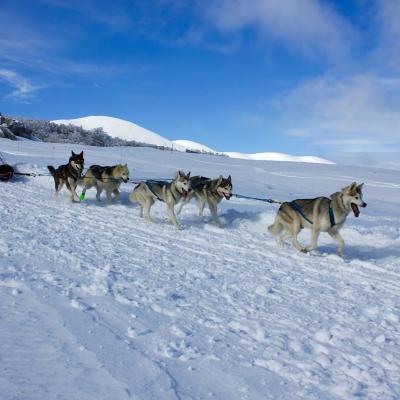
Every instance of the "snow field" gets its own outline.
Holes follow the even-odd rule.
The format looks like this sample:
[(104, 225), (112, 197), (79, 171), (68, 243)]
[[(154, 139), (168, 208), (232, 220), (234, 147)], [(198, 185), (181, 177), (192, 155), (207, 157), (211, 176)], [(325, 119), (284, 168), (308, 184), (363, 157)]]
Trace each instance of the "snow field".
[[(1, 185), (0, 280), (0, 391), (4, 399), (269, 399), (396, 399), (400, 397), (399, 272), (399, 173), (330, 166), (233, 160), (217, 157), (160, 152), (152, 149), (103, 149), (86, 147), (86, 163), (116, 164), (121, 159), (128, 162), (132, 177), (168, 177), (179, 168), (206, 175), (233, 174), (234, 192), (284, 200), (297, 197), (331, 193), (353, 180), (366, 180), (365, 196), (368, 206), (357, 220), (351, 217), (342, 232), (346, 242), (345, 261), (335, 256), (336, 246), (328, 236), (321, 235), (319, 251), (308, 255), (299, 254), (288, 245), (280, 250), (265, 229), (272, 220), (278, 207), (235, 198), (220, 205), (224, 229), (199, 221), (195, 202), (184, 208), (180, 219), (187, 229), (177, 232), (172, 225), (163, 222), (165, 206), (158, 202), (153, 209), (154, 224), (138, 218), (138, 208), (129, 204), (128, 195), (133, 186), (123, 185), (121, 204), (96, 204), (94, 191), (87, 191), (87, 202), (71, 205), (66, 191), (56, 201), (53, 197), (53, 182), (47, 177), (24, 179)], [(71, 146), (34, 143), (17, 144), (2, 140), (1, 145), (7, 160), (20, 163), (20, 169), (46, 172), (44, 165), (64, 163)], [(309, 241), (308, 232), (299, 237), (305, 242)]]

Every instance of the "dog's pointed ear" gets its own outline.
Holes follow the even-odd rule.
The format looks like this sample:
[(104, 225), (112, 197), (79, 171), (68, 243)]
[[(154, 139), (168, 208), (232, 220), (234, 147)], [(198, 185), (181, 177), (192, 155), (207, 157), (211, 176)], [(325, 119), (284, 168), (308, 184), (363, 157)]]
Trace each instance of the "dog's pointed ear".
[(355, 190), (356, 186), (357, 188), (357, 183), (355, 182), (351, 183), (350, 185), (346, 186), (343, 188), (342, 189), (343, 193), (345, 191), (349, 191), (349, 192), (353, 190)]
[(125, 162), (124, 167), (127, 167), (127, 163), (126, 164)]
[(81, 153), (79, 155), (83, 157), (84, 152), (82, 150)]
[(191, 171), (189, 171), (187, 175), (187, 179), (189, 179), (191, 174)]
[(74, 156), (76, 155), (72, 149), (71, 151), (71, 155)]
[(342, 189), (342, 191), (348, 193), (350, 195), (352, 195), (356, 193), (357, 191), (357, 182), (354, 182)]
[(362, 183), (357, 186), (357, 191), (360, 192), (361, 192), (363, 187), (364, 183)]
[(231, 184), (232, 180), (231, 175), (230, 174), (227, 179)]
[(221, 183), (223, 179), (223, 175), (220, 175), (218, 179), (218, 184), (220, 184)]

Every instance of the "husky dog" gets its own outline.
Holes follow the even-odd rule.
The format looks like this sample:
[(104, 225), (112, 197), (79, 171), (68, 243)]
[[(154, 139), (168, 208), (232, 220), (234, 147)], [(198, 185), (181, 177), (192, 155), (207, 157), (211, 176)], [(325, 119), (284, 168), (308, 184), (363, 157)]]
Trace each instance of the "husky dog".
[(56, 195), (58, 195), (64, 184), (65, 184), (71, 195), (71, 200), (75, 202), (79, 202), (80, 200), (75, 190), (79, 179), (81, 176), (84, 166), (84, 162), (83, 151), (76, 155), (72, 150), (71, 152), (72, 154), (67, 164), (59, 166), (57, 169), (50, 165), (47, 167), (54, 179), (55, 185)]
[[(283, 203), (279, 209), (277, 215), (273, 224), (268, 227), (269, 232), (274, 235), (282, 234), (277, 241), (281, 246), (284, 241), (290, 237), (295, 248), (302, 252), (308, 252), (317, 248), (317, 243), (320, 232), (327, 232), (338, 244), (338, 255), (343, 257), (344, 241), (338, 230), (342, 228), (349, 213), (353, 211), (355, 217), (358, 217), (360, 213), (359, 207), (366, 207), (367, 205), (363, 200), (363, 196), (362, 191), (363, 183), (359, 185), (354, 181), (352, 184), (333, 194), (329, 198), (325, 197), (321, 197), (313, 199), (300, 199)], [(307, 249), (298, 242), (297, 235), (304, 228), (311, 229), (311, 245)]]
[(183, 198), (187, 196), (189, 189), (190, 172), (187, 174), (179, 170), (172, 182), (160, 181), (151, 181), (151, 180), (139, 183), (132, 192), (129, 197), (132, 203), (139, 203), (141, 208), (140, 215), (143, 218), (143, 210), (148, 221), (151, 222), (150, 209), (157, 199), (158, 200), (165, 202), (169, 218), (178, 229), (182, 229), (182, 226), (178, 222), (174, 210), (175, 205)]
[(207, 203), (213, 219), (216, 224), (221, 225), (217, 212), (218, 205), (223, 198), (229, 200), (232, 195), (232, 180), (230, 174), (227, 179), (220, 175), (219, 178), (212, 180), (208, 178), (199, 176), (194, 176), (190, 178), (190, 191), (188, 196), (182, 202), (177, 212), (179, 215), (185, 205), (190, 202), (191, 199), (195, 197), (198, 201), (199, 213), (200, 218), (203, 218), (203, 213), (206, 202)]
[(78, 184), (84, 187), (81, 195), (81, 199), (85, 199), (86, 190), (96, 186), (97, 191), (96, 196), (97, 200), (100, 201), (100, 196), (103, 190), (105, 189), (108, 203), (112, 203), (112, 193), (117, 200), (120, 195), (119, 188), (122, 182), (126, 183), (129, 179), (129, 170), (126, 164), (119, 164), (112, 166), (106, 166), (92, 165), (83, 177), (79, 179)]

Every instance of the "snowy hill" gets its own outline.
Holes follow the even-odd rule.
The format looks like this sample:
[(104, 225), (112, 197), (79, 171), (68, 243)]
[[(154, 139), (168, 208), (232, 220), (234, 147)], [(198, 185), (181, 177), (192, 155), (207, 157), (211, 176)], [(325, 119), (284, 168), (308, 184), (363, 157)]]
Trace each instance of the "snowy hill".
[[(54, 120), (53, 123), (69, 125), (70, 124), (82, 127), (84, 129), (88, 130), (101, 127), (108, 135), (126, 140), (132, 140), (138, 142), (159, 146), (172, 147), (177, 150), (182, 151), (186, 151), (186, 149), (211, 153), (217, 153), (216, 151), (200, 143), (187, 140), (170, 140), (158, 134), (131, 122), (117, 118), (105, 116), (89, 116), (84, 118)], [(223, 154), (233, 158), (261, 161), (283, 161), (330, 164), (333, 162), (314, 156), (292, 156), (287, 154), (266, 152), (262, 153), (250, 154), (235, 152), (224, 152)]]
[(224, 152), (224, 154), (232, 158), (244, 159), (247, 160), (270, 161), (275, 161), (298, 162), (310, 163), (329, 164), (335, 164), (328, 160), (319, 157), (313, 156), (294, 156), (282, 153), (266, 152), (250, 154), (234, 152)]
[(51, 121), (60, 124), (69, 124), (76, 125), (88, 130), (101, 127), (108, 134), (112, 137), (117, 137), (126, 140), (131, 140), (143, 143), (155, 145), (159, 146), (172, 147), (173, 143), (169, 140), (156, 133), (142, 127), (131, 122), (117, 118), (105, 116), (89, 116), (81, 118), (65, 120), (64, 119)]
[(200, 143), (194, 141), (184, 140), (174, 140), (173, 143), (184, 149), (210, 153), (216, 153), (216, 151)]
[[(72, 205), (65, 190), (55, 199), (52, 177), (18, 178), (13, 182), (1, 183), (0, 210), (0, 387), (1, 399), (170, 400), (182, 399), (277, 400), (305, 400), (398, 399), (400, 394), (400, 270), (400, 172), (333, 165), (243, 160), (134, 147), (107, 148), (0, 139), (2, 155), (22, 171), (47, 173), (46, 164), (59, 165), (65, 163), (72, 149), (76, 152), (84, 150), (86, 165), (127, 162), (134, 179), (170, 177), (179, 168), (210, 177), (232, 174), (235, 193), (282, 200), (331, 194), (352, 181), (365, 182), (365, 199), (368, 204), (359, 218), (349, 217), (342, 234), (346, 242), (345, 260), (335, 256), (336, 244), (327, 234), (321, 234), (319, 250), (305, 256), (287, 244), (281, 249), (266, 231), (279, 206), (237, 198), (222, 201), (219, 208), (224, 229), (211, 225), (208, 211), (205, 222), (199, 220), (195, 202), (184, 208), (180, 219), (186, 228), (180, 232), (164, 221), (166, 205), (158, 201), (152, 210), (154, 223), (150, 224), (139, 217), (139, 209), (127, 201), (134, 184), (122, 185), (121, 203), (110, 205), (96, 202), (94, 189), (87, 192), (87, 201)], [(303, 232), (299, 238), (302, 243), (309, 243), (309, 232)]]

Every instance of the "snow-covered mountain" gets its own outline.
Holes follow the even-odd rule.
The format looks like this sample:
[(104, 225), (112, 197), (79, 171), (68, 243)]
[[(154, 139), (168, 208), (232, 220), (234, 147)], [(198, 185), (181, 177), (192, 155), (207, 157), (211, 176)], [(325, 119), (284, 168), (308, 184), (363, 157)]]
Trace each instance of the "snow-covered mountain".
[(200, 151), (201, 152), (217, 153), (215, 150), (200, 143), (194, 141), (184, 140), (174, 140), (173, 143), (179, 147), (181, 147), (188, 150)]
[(69, 124), (79, 126), (88, 130), (101, 127), (110, 136), (130, 141), (130, 140), (153, 145), (171, 147), (173, 146), (173, 142), (156, 133), (131, 122), (122, 119), (106, 116), (90, 116), (74, 119), (63, 119), (51, 121), (55, 123), (68, 125)]
[[(144, 143), (159, 146), (172, 147), (177, 150), (182, 151), (191, 150), (212, 153), (218, 153), (209, 147), (197, 142), (186, 140), (170, 140), (156, 133), (129, 121), (117, 118), (106, 116), (89, 116), (75, 119), (63, 119), (51, 121), (58, 124), (73, 125), (80, 126), (84, 129), (88, 130), (102, 127), (106, 133), (112, 137)], [(331, 161), (315, 156), (293, 156), (289, 154), (266, 152), (250, 154), (235, 152), (224, 152), (224, 154), (231, 158), (236, 158), (249, 160), (272, 161), (283, 161), (311, 163), (332, 164)]]
[(226, 152), (222, 153), (232, 158), (235, 158), (248, 160), (269, 161), (277, 161), (300, 162), (308, 163), (331, 164), (335, 164), (328, 160), (319, 157), (313, 156), (294, 156), (282, 153), (269, 152), (265, 152), (250, 154), (235, 152)]

